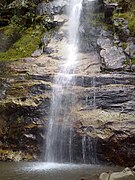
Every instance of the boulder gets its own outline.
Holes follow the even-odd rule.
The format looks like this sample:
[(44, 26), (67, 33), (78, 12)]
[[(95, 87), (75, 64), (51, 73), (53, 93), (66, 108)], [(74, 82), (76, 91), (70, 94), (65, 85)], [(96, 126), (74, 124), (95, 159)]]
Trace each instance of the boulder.
[(107, 173), (102, 173), (99, 178), (99, 180), (109, 180), (109, 174)]
[(111, 174), (109, 180), (135, 180), (135, 176), (131, 170), (132, 169), (127, 168), (126, 167), (123, 171), (114, 173)]
[(98, 39), (97, 42), (98, 46), (102, 49), (112, 48), (110, 47), (113, 46), (113, 43), (111, 39), (109, 38), (102, 37)]
[(119, 172), (114, 172), (110, 174), (108, 173), (102, 173), (99, 178), (99, 180), (135, 180), (135, 175), (131, 169), (129, 168), (125, 168), (123, 171)]
[(38, 57), (42, 55), (43, 51), (43, 49), (38, 49), (34, 51), (31, 56), (34, 57)]
[(113, 41), (109, 38), (105, 38), (104, 36), (100, 38), (97, 41), (97, 43), (101, 50), (100, 53), (100, 55), (105, 66), (105, 69), (112, 70), (114, 70), (123, 69), (123, 65), (126, 60), (126, 57), (124, 53), (122, 48), (120, 47), (115, 46), (113, 45)]
[(125, 62), (126, 58), (125, 54), (123, 52), (122, 48), (117, 47), (115, 46), (110, 47), (112, 48), (103, 49), (101, 50), (100, 55), (104, 60), (105, 64), (106, 64), (106, 68), (110, 70), (110, 69), (113, 70), (123, 69), (123, 63)]

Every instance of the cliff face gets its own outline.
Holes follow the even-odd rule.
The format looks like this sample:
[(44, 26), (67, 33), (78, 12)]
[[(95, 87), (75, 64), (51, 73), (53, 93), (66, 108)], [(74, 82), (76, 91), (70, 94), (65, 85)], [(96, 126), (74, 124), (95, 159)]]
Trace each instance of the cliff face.
[[(134, 129), (135, 125), (135, 101), (134, 48), (134, 38), (130, 32), (124, 42), (116, 31), (111, 31), (112, 27), (116, 27), (116, 20), (110, 22), (106, 17), (108, 17), (107, 12), (110, 12), (110, 7), (117, 8), (122, 6), (110, 3), (105, 4), (101, 1), (92, 3), (84, 2), (81, 20), (80, 31), (80, 37), (79, 58), (81, 59), (76, 69), (76, 82), (70, 90), (75, 92), (75, 97), (76, 101), (73, 107), (70, 107), (74, 121), (74, 137), (72, 141), (74, 150), (73, 153), (74, 161), (77, 162), (83, 161), (82, 142), (85, 143), (85, 152), (86, 162), (91, 163), (112, 163), (127, 166), (132, 166), (135, 161), (135, 133)], [(46, 138), (45, 134), (50, 112), (50, 106), (52, 95), (53, 77), (58, 71), (60, 66), (63, 62), (65, 56), (64, 51), (67, 46), (66, 16), (63, 12), (66, 5), (64, 2), (60, 5), (52, 2), (47, 3), (43, 2), (38, 2), (36, 12), (42, 17), (49, 12), (53, 18), (45, 21), (46, 27), (48, 31), (43, 32), (41, 48), (39, 48), (33, 53), (33, 57), (25, 58), (11, 62), (1, 62), (0, 82), (0, 159), (5, 161), (36, 160), (40, 158), (42, 153), (43, 143)], [(105, 19), (104, 23), (100, 23), (104, 18), (105, 13)], [(123, 24), (126, 20), (121, 20)], [(112, 10), (111, 16), (114, 14)]]

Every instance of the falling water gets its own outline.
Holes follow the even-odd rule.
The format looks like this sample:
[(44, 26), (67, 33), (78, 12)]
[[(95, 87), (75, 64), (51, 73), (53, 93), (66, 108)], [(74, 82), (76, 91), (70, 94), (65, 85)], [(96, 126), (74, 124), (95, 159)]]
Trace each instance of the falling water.
[(83, 163), (86, 163), (86, 136), (85, 136), (83, 137), (82, 138), (82, 153), (83, 159)]
[(72, 108), (74, 101), (74, 94), (71, 88), (74, 84), (74, 79), (75, 67), (77, 62), (78, 40), (78, 32), (81, 12), (82, 6), (82, 0), (70, 0), (69, 13), (69, 26), (68, 24), (69, 31), (69, 40), (68, 38), (69, 43), (68, 54), (69, 54), (64, 65), (60, 70), (58, 74), (55, 76), (54, 80), (53, 95), (51, 109), (51, 113), (49, 121), (47, 136), (46, 141), (46, 149), (45, 160), (48, 162), (71, 162), (72, 160), (72, 131), (73, 133), (72, 125), (72, 121), (71, 116), (72, 112)]

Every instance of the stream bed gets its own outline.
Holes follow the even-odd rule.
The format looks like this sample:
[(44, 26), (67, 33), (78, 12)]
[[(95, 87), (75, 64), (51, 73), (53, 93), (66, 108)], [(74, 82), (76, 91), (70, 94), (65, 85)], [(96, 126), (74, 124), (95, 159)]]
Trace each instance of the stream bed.
[(107, 172), (118, 171), (122, 169), (119, 167), (106, 166), (96, 165), (76, 164), (60, 164), (54, 163), (34, 162), (20, 162), (16, 163), (12, 162), (0, 162), (0, 180), (82, 180), (80, 179), (87, 180), (98, 180), (99, 175), (103, 172)]

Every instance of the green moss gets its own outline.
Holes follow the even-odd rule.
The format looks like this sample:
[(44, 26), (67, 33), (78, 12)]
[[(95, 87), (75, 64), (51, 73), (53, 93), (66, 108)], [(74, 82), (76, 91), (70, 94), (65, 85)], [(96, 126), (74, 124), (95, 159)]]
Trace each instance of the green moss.
[(17, 118), (17, 123), (20, 124), (23, 122), (23, 116), (21, 116)]
[(135, 58), (131, 58), (133, 59), (127, 60), (123, 63), (126, 65), (135, 65)]
[(118, 2), (115, 0), (110, 0), (107, 2), (112, 3)]
[[(130, 35), (133, 36), (135, 36), (135, 2), (128, 0), (118, 0), (119, 6), (122, 7), (123, 11), (122, 13), (115, 13), (113, 17), (114, 18), (118, 17), (119, 18), (123, 18), (127, 20), (128, 20), (128, 27), (130, 31)], [(123, 5), (124, 7), (124, 2), (126, 6), (126, 8), (124, 9)]]
[(131, 12), (121, 13), (117, 14), (119, 13), (115, 13), (113, 17), (114, 18), (123, 18), (127, 20), (128, 20), (128, 27), (130, 31), (131, 36), (135, 36), (135, 21), (134, 14), (132, 12), (131, 10)]
[(122, 48), (125, 49), (127, 48), (127, 43), (123, 42), (122, 43)]
[(135, 66), (135, 58), (134, 58), (131, 60), (132, 64), (134, 64)]
[[(15, 42), (9, 50), (5, 52), (1, 52), (0, 55), (0, 61), (14, 60), (19, 59), (25, 57), (31, 56), (31, 54), (38, 46), (39, 45), (42, 33), (42, 31), (40, 27), (41, 26), (38, 26), (34, 29), (31, 27), (27, 29), (22, 33), (22, 37), (16, 42)], [(8, 34), (8, 28), (6, 33)], [(11, 33), (10, 31), (9, 35)]]
[(131, 18), (133, 19), (129, 20), (128, 27), (130, 31), (132, 36), (135, 36), (135, 18)]

